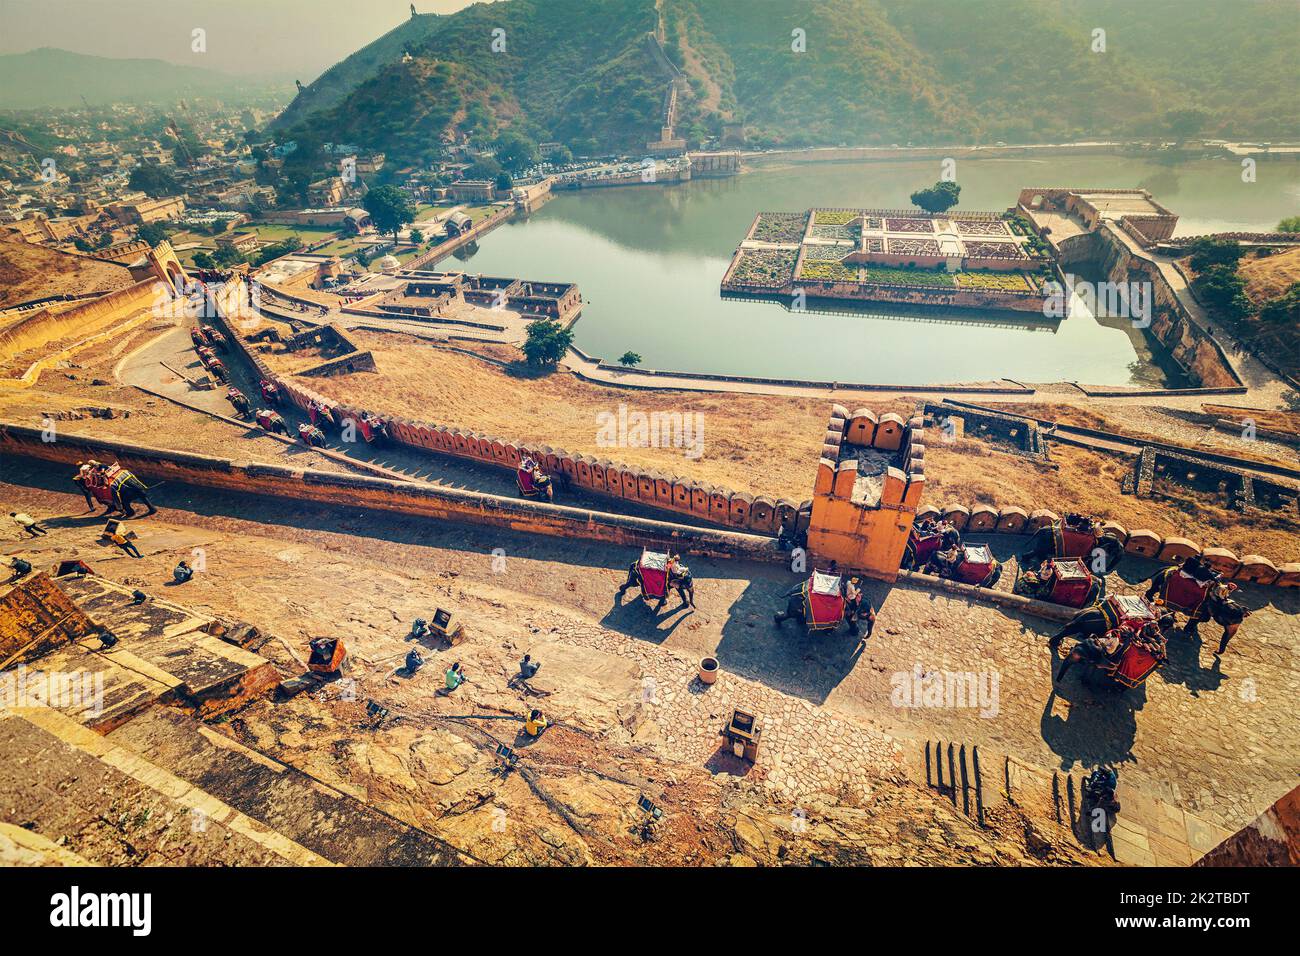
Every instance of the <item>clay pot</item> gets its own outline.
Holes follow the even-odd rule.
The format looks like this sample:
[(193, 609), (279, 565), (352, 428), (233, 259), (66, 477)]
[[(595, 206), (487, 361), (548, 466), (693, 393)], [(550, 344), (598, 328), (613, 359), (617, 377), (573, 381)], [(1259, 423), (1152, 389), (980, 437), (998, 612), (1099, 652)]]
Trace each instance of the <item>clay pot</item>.
[(716, 680), (719, 672), (719, 663), (717, 659), (710, 656), (701, 659), (698, 672), (701, 683), (708, 685), (712, 685)]

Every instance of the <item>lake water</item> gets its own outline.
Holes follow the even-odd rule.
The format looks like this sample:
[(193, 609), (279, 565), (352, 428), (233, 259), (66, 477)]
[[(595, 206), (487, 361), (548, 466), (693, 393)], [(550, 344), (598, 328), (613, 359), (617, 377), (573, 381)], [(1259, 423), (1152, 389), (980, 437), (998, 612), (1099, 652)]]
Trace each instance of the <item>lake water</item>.
[[(613, 361), (629, 350), (639, 353), (646, 368), (844, 381), (911, 384), (987, 381), (1004, 377), (1031, 382), (1074, 381), (1110, 385), (1171, 383), (1143, 332), (1122, 319), (1097, 320), (1081, 308), (1059, 324), (989, 321), (969, 311), (906, 315), (890, 305), (850, 315), (787, 311), (781, 304), (721, 298), (718, 284), (756, 211), (800, 211), (812, 206), (904, 208), (912, 191), (938, 179), (937, 161), (910, 163), (811, 164), (759, 169), (730, 179), (561, 193), (527, 220), (515, 220), (489, 234), (465, 261), (446, 260), (443, 266), (481, 273), (578, 282), (586, 302), (575, 340), (584, 352)], [(1300, 163), (1259, 164), (1257, 183), (1242, 183), (1238, 163), (1228, 160), (1170, 165), (1128, 157), (1064, 157), (1047, 160), (958, 160), (962, 210), (1002, 210), (1013, 204), (1022, 186), (1143, 187), (1180, 216), (1179, 235), (1231, 230), (1271, 231), (1282, 217), (1300, 213)]]

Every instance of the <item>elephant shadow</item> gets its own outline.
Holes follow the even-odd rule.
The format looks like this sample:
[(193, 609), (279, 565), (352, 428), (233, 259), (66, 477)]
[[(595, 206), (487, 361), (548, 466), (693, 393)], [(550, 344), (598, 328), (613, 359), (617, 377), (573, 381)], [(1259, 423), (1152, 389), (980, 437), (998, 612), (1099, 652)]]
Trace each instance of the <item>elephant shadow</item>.
[[(1100, 681), (1085, 672), (1054, 686), (1046, 702), (1040, 721), (1041, 738), (1061, 760), (1060, 768), (1068, 772), (1076, 763), (1085, 767), (1131, 761), (1135, 759), (1132, 752), (1137, 730), (1136, 713), (1145, 702), (1145, 687), (1121, 692), (1101, 685)], [(1069, 705), (1064, 717), (1054, 713), (1057, 697)]]

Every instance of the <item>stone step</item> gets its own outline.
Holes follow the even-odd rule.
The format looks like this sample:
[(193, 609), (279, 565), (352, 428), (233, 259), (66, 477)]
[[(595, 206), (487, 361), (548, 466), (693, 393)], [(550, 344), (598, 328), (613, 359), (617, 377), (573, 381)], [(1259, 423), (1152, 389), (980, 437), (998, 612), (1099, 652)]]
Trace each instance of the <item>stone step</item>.
[(260, 824), (211, 795), (114, 743), (53, 708), (35, 707), (0, 711), (0, 749), (7, 757), (0, 765), (0, 822), (33, 835), (25, 842), (11, 841), (32, 851), (50, 845), (65, 850), (92, 865), (281, 866), (329, 865), (325, 859)]
[(289, 839), (331, 861), (348, 865), (454, 865), (470, 861), (449, 845), (427, 833), (388, 816), (302, 772), (243, 745), (184, 713), (160, 705), (144, 712), (107, 735), (109, 743), (131, 750)]
[(0, 867), (90, 866), (89, 862), (79, 855), (40, 834), (26, 828), (9, 823), (0, 822)]

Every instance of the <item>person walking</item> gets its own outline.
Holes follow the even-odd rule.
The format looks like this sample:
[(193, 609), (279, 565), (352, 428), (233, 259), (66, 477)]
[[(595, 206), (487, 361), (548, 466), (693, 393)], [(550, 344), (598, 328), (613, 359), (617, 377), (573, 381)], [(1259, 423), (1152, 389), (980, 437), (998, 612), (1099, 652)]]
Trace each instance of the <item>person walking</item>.
[(125, 553), (138, 559), (142, 559), (142, 555), (132, 540), (123, 533), (120, 524), (108, 535), (109, 539)]
[(17, 524), (21, 531), (25, 532), (34, 538), (38, 536), (48, 534), (47, 530), (43, 528), (28, 514), (11, 512), (10, 517)]

